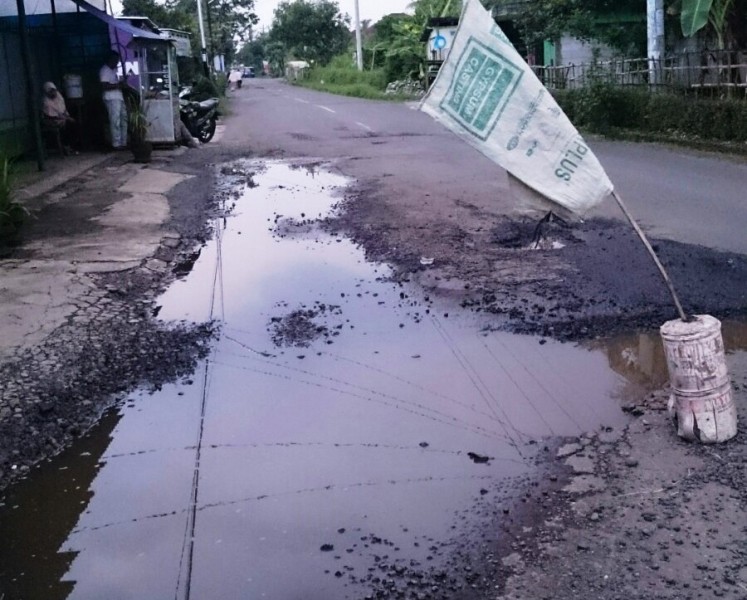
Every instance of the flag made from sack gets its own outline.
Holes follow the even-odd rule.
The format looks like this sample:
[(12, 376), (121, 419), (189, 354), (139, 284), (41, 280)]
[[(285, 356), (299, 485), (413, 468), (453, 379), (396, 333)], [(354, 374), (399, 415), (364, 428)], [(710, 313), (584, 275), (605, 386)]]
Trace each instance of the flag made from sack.
[(575, 213), (582, 214), (612, 192), (613, 186), (598, 160), (565, 114), (478, 0), (465, 0), (459, 26), (448, 55), (420, 108), (461, 137), (514, 176), (547, 198)]

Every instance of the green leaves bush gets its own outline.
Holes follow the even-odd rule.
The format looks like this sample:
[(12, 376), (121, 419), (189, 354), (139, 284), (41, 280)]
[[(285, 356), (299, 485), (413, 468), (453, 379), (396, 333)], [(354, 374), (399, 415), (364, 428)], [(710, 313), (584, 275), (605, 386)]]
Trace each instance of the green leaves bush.
[(27, 209), (13, 198), (12, 179), (11, 164), (10, 159), (5, 156), (0, 155), (0, 248), (6, 247), (15, 244), (18, 240), (18, 235), (22, 224), (27, 213)]
[(197, 101), (202, 101), (211, 98), (225, 95), (225, 88), (227, 84), (224, 82), (225, 76), (222, 76), (221, 85), (223, 91), (222, 95), (217, 82), (217, 77), (215, 82), (210, 78), (201, 75), (194, 84), (192, 89), (193, 99)]
[(387, 79), (384, 69), (379, 69), (359, 71), (352, 63), (348, 54), (335, 58), (327, 67), (313, 67), (298, 84), (315, 89), (324, 90), (343, 95), (374, 99), (383, 98), (387, 83)]
[(651, 92), (637, 88), (618, 87), (604, 83), (594, 83), (584, 88), (553, 92), (560, 105), (575, 125), (593, 132), (607, 134), (616, 129), (633, 130), (651, 133), (693, 137), (704, 140), (747, 142), (747, 102), (738, 99), (698, 98), (680, 93)]

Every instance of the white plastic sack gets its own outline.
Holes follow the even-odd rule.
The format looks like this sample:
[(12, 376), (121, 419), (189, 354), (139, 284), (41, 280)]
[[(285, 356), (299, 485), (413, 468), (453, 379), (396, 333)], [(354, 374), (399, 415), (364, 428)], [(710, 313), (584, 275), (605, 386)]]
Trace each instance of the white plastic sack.
[(582, 214), (612, 192), (613, 186), (599, 162), (570, 121), (478, 0), (465, 0), (458, 28), (449, 54), (420, 108), (537, 192), (575, 213)]

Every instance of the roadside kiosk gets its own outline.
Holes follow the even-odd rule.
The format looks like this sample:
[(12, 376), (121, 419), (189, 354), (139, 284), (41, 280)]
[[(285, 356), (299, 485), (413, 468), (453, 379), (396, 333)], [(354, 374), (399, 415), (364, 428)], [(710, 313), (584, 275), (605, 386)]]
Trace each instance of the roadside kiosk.
[(139, 66), (138, 89), (140, 93), (141, 104), (149, 124), (147, 140), (153, 143), (175, 143), (176, 139), (175, 123), (179, 120), (178, 79), (174, 47), (170, 40), (159, 41), (151, 40), (141, 40), (134, 38), (130, 45), (137, 55)]
[(148, 19), (134, 17), (123, 17), (133, 28), (142, 30), (149, 35), (140, 36), (136, 31), (124, 35), (120, 29), (112, 28), (111, 33), (113, 43), (118, 47), (124, 60), (125, 77), (129, 85), (138, 91), (142, 108), (148, 123), (148, 130), (146, 140), (156, 144), (174, 144), (177, 139), (179, 114), (179, 105), (178, 92), (179, 86), (175, 44), (171, 37), (161, 34), (158, 30)]

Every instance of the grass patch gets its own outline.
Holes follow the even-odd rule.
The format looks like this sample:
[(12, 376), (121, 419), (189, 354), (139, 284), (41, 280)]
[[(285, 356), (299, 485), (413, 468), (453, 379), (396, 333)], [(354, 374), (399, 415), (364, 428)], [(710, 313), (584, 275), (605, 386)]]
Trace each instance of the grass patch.
[(233, 112), (231, 107), (232, 103), (232, 99), (228, 96), (224, 96), (219, 98), (218, 110), (220, 117), (226, 117), (232, 115)]
[(350, 58), (347, 54), (336, 58), (327, 66), (313, 68), (306, 72), (303, 77), (295, 82), (298, 85), (319, 91), (327, 92), (339, 95), (379, 100), (402, 100), (404, 96), (394, 96), (385, 94), (387, 79), (384, 69), (378, 69), (359, 71), (356, 66), (351, 63)]
[(298, 80), (296, 84), (307, 88), (339, 95), (369, 99), (373, 99), (380, 100), (384, 99), (388, 100), (392, 99), (392, 95), (386, 95), (383, 91), (365, 83), (329, 83), (326, 81)]

